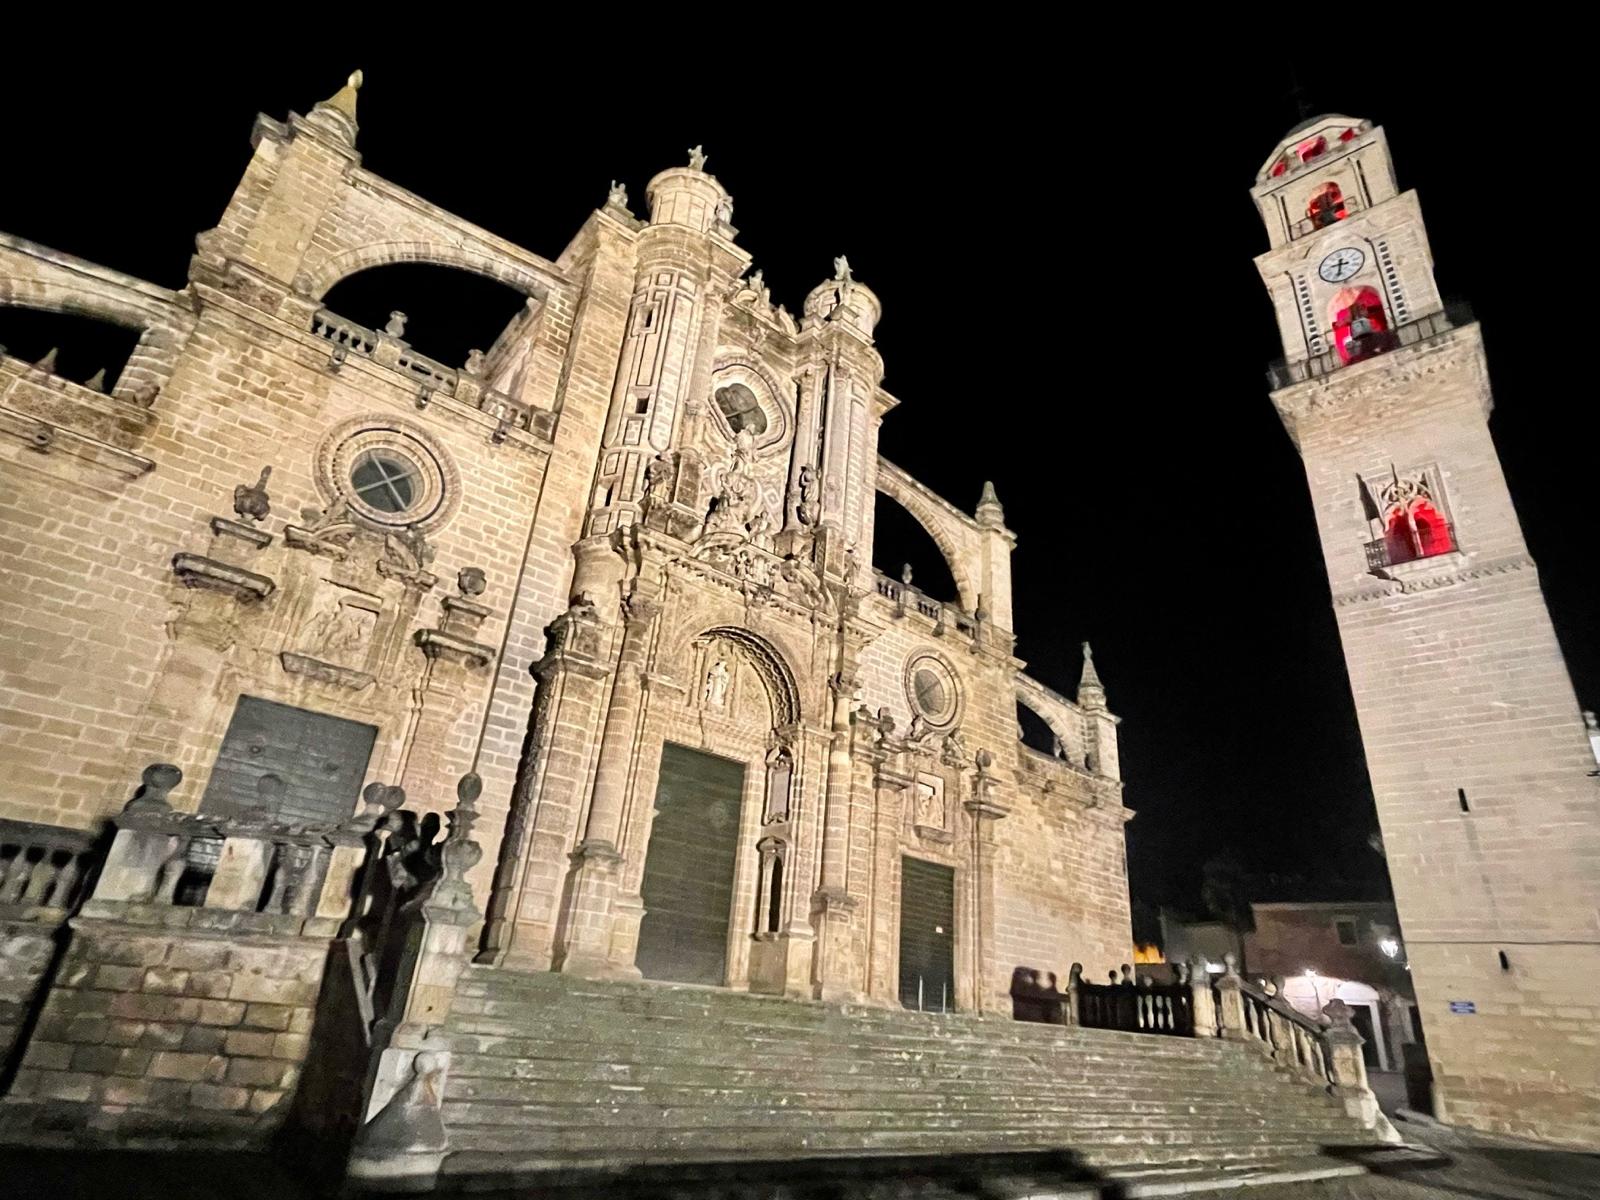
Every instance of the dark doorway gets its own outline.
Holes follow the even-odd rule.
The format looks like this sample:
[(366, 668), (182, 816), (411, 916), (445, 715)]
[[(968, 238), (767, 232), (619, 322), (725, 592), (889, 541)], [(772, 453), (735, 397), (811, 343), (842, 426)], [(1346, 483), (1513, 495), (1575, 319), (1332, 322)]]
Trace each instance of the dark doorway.
[(942, 1012), (954, 1009), (953, 935), (954, 929), (954, 869), (908, 856), (902, 859), (899, 980), (900, 1001), (904, 1007), (916, 1010)]
[(636, 964), (646, 979), (716, 985), (724, 984), (744, 769), (741, 764), (667, 742), (664, 747), (652, 826), (641, 889), (644, 908)]
[(1364, 1040), (1362, 1051), (1368, 1071), (1380, 1071), (1380, 1062), (1374, 1027), (1372, 1008), (1365, 1004), (1351, 1004), (1352, 1024)]
[(223, 741), (200, 809), (204, 814), (223, 816), (251, 815), (277, 821), (317, 824), (343, 822), (354, 812), (378, 730), (374, 726), (249, 696), (240, 697)]

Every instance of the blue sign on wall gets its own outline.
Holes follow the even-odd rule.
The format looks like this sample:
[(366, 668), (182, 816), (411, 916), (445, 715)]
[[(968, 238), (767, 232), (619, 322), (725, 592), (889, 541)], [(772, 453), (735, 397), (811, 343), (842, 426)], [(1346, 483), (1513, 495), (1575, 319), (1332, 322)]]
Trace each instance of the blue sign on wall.
[(1475, 1002), (1471, 1001), (1454, 1000), (1449, 1002), (1449, 1008), (1451, 1013), (1457, 1015), (1472, 1015), (1476, 1014), (1476, 1007)]

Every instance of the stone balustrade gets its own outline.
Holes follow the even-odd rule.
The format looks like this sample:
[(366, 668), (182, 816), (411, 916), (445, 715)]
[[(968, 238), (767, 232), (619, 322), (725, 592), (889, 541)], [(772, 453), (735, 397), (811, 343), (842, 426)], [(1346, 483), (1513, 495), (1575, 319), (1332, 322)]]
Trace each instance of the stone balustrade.
[(311, 333), (331, 344), (329, 367), (336, 370), (353, 354), (398, 372), (416, 383), (418, 407), (425, 407), (436, 395), (449, 397), (477, 409), (496, 420), (495, 441), (502, 441), (511, 429), (547, 438), (553, 430), (553, 414), (534, 409), (487, 385), (476, 375), (452, 368), (416, 351), (398, 337), (370, 329), (322, 308), (314, 314)]
[[(164, 797), (182, 779), (177, 767), (159, 764), (146, 769), (140, 792), (114, 821), (115, 834), (95, 886), (83, 909), (87, 916), (105, 916), (116, 905), (135, 909), (192, 908), (260, 916), (262, 929), (274, 923), (266, 918), (285, 918), (290, 923), (314, 922), (330, 935), (350, 913), (356, 877), (367, 852), (362, 830), (356, 826), (290, 826), (239, 817), (225, 819), (171, 810)], [(124, 918), (152, 917), (170, 926), (173, 922), (147, 911)]]
[(1336, 999), (1324, 1007), (1321, 1021), (1300, 1012), (1280, 997), (1263, 992), (1239, 976), (1234, 955), (1225, 956), (1225, 973), (1213, 978), (1200, 962), (1174, 965), (1175, 984), (1156, 984), (1147, 977), (1136, 980), (1127, 964), (1104, 985), (1085, 982), (1081, 964), (1072, 964), (1066, 991), (1058, 990), (1053, 973), (1026, 967), (1016, 968), (1011, 986), (1014, 1019), (1149, 1034), (1221, 1038), (1251, 1045), (1265, 1053), (1281, 1068), (1342, 1099), (1348, 1112), (1387, 1141), (1400, 1140), (1380, 1110), (1368, 1081), (1362, 1047), (1364, 1040), (1353, 1026), (1349, 1007)]
[(933, 622), (935, 635), (941, 635), (950, 629), (970, 638), (975, 638), (978, 633), (978, 622), (974, 617), (964, 612), (956, 605), (936, 600), (915, 587), (874, 570), (874, 591), (895, 606), (895, 616), (902, 617), (912, 611)]
[(0, 819), (0, 910), (15, 908), (69, 910), (76, 904), (90, 873), (96, 844), (94, 836), (86, 831)]

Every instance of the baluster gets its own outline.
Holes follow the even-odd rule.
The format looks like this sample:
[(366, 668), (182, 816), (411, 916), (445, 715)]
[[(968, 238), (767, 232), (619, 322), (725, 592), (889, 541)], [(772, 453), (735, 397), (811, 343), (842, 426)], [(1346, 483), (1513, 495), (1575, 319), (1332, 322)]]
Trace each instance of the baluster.
[(28, 875), (27, 882), (22, 895), (22, 901), (27, 904), (44, 905), (57, 871), (54, 861), (54, 851), (48, 847), (41, 847), (39, 856)]
[(10, 860), (4, 875), (0, 877), (0, 903), (15, 903), (19, 902), (30, 873), (27, 858), (29, 848), (25, 845), (19, 845), (17, 854)]
[(83, 864), (78, 854), (70, 853), (68, 859), (57, 874), (54, 887), (47, 903), (56, 908), (68, 908), (72, 906), (77, 888), (82, 874)]

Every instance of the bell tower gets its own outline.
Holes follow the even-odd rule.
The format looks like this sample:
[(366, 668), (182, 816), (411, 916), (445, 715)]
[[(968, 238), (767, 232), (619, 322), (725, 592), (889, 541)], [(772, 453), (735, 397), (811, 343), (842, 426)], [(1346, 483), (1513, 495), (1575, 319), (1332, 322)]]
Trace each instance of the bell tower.
[(1274, 304), (1286, 356), (1269, 371), (1273, 401), (1305, 464), (1433, 1072), (1436, 1110), (1441, 1120), (1582, 1145), (1600, 1141), (1600, 1052), (1593, 1038), (1600, 1002), (1600, 789), (1582, 718), (1488, 427), (1492, 401), (1480, 330), (1468, 310), (1441, 302), (1418, 197), (1398, 189), (1382, 130), (1369, 122), (1328, 114), (1294, 128), (1266, 160), (1251, 192), (1268, 230), (1270, 249), (1255, 260)]

